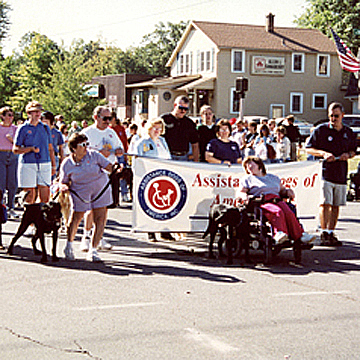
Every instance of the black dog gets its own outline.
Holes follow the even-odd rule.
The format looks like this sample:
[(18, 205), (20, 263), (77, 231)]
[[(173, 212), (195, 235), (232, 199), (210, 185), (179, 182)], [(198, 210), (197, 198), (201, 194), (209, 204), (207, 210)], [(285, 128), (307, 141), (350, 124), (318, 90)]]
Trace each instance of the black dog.
[[(245, 257), (248, 262), (249, 258), (248, 247), (249, 241), (248, 242), (249, 232), (249, 224), (247, 214), (244, 207), (235, 207), (224, 204), (219, 204), (212, 207), (209, 213), (209, 222), (208, 227), (204, 233), (203, 238), (210, 234), (209, 251), (209, 257), (214, 259), (213, 248), (213, 244), (217, 231), (220, 230), (220, 238), (218, 246), (220, 246), (226, 238), (227, 253), (228, 253), (227, 263), (232, 265), (232, 245), (234, 240), (240, 239), (245, 250)], [(225, 227), (228, 227), (228, 236), (227, 236)], [(234, 239), (234, 228), (236, 236), (236, 239)]]
[[(50, 201), (49, 203), (40, 203), (25, 205), (25, 211), (18, 229), (17, 232), (13, 238), (7, 252), (9, 255), (13, 254), (13, 248), (17, 240), (23, 235), (30, 224), (34, 224), (36, 229), (35, 235), (32, 238), (32, 242), (33, 250), (35, 255), (42, 255), (41, 260), (42, 264), (47, 261), (47, 255), (45, 245), (45, 233), (52, 233), (53, 242), (52, 255), (52, 261), (58, 261), (59, 259), (56, 255), (56, 248), (58, 236), (58, 230), (61, 225), (61, 207), (59, 203)], [(36, 246), (36, 240), (40, 238), (40, 242), (42, 251), (39, 251)]]

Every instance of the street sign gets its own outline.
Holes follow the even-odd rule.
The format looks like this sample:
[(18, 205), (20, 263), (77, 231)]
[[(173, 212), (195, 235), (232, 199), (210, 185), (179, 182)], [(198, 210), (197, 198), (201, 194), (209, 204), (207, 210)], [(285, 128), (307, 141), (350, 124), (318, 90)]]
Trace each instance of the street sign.
[(359, 36), (360, 34), (360, 29), (353, 29), (353, 33), (355, 36)]
[(109, 107), (114, 108), (118, 107), (117, 106), (117, 96), (115, 95), (109, 95)]

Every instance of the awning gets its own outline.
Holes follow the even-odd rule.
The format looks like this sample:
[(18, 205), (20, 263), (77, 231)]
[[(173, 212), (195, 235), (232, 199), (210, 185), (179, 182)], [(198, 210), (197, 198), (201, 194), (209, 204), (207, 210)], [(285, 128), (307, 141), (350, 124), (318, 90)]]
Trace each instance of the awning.
[(171, 77), (157, 78), (150, 81), (148, 81), (126, 85), (126, 88), (144, 88), (149, 87), (153, 88), (164, 87), (175, 89), (177, 89), (180, 85), (180, 87), (185, 85), (198, 79), (202, 76), (200, 75), (192, 75), (188, 76)]
[(178, 87), (177, 90), (182, 91), (186, 91), (191, 89), (208, 90), (214, 90), (214, 83), (215, 77), (210, 77), (212, 78), (201, 78), (193, 81), (185, 85)]

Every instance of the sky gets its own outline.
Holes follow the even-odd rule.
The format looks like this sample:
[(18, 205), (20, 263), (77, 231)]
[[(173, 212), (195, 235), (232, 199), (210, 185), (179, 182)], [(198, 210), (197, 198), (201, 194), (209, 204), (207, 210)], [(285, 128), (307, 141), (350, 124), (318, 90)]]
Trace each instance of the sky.
[(154, 31), (156, 24), (169, 22), (176, 23), (189, 20), (265, 25), (266, 15), (271, 12), (275, 15), (275, 26), (296, 26), (293, 22), (296, 17), (303, 13), (306, 5), (306, 0), (175, 0), (6, 0), (12, 9), (9, 13), (10, 24), (9, 38), (3, 42), (3, 52), (5, 56), (11, 55), (12, 51), (17, 48), (21, 37), (30, 31), (35, 31), (48, 37), (60, 45), (69, 47), (74, 39), (82, 39), (86, 42), (100, 40), (118, 47), (124, 50), (130, 46), (139, 46), (143, 36)]

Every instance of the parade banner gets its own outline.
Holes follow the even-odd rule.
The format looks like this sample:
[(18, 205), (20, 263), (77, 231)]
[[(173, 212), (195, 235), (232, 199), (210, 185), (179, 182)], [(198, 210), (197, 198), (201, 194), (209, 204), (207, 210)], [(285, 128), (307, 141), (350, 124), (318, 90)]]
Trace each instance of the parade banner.
[[(234, 206), (238, 205), (237, 193), (239, 190), (240, 178), (246, 174), (241, 164), (229, 167), (224, 165), (154, 159), (145, 157), (133, 157), (134, 183), (133, 192), (133, 230), (139, 232), (158, 232), (162, 231), (185, 232), (203, 232), (207, 227), (209, 210), (214, 204), (225, 203)], [(295, 201), (299, 218), (314, 219), (318, 212), (320, 196), (321, 163), (310, 161), (266, 165), (267, 172), (278, 175), (285, 186), (294, 190), (296, 195)]]

